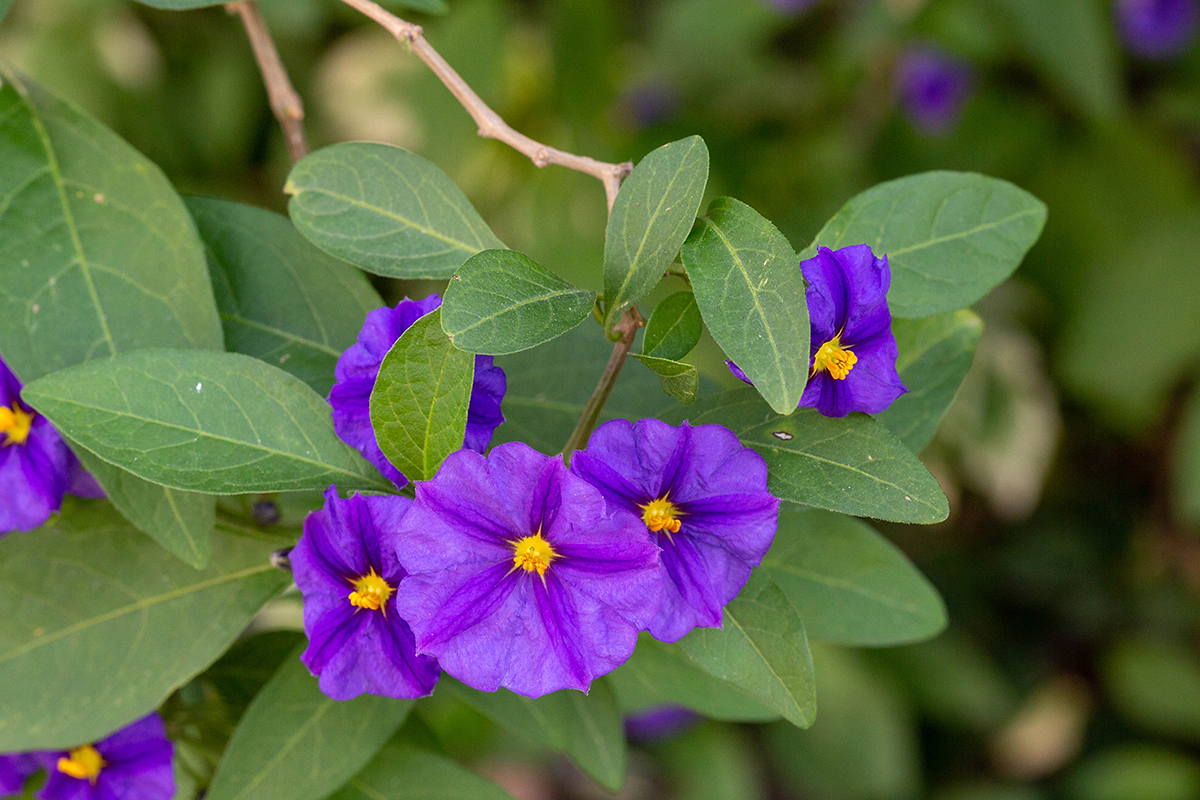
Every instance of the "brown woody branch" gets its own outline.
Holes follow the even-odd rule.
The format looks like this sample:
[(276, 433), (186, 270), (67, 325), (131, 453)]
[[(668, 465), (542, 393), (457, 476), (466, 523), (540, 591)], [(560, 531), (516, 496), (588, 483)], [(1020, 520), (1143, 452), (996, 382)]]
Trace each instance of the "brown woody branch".
[(240, 16), (248, 37), (267, 90), (270, 106), (283, 131), (291, 159), (293, 163), (308, 154), (308, 148), (303, 126), (304, 112), (302, 101), (291, 82), (255, 0), (237, 0), (225, 4), (226, 11)]

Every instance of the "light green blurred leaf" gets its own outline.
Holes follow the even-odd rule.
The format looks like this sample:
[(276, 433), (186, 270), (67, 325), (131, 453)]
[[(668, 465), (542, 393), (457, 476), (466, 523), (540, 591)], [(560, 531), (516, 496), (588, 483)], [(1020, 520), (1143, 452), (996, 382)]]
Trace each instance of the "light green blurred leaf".
[(705, 724), (661, 744), (664, 757), (661, 763), (670, 777), (676, 800), (764, 800), (768, 791), (760, 775), (760, 766), (756, 748), (744, 731), (735, 727)]
[(647, 321), (643, 343), (643, 351), (645, 355), (664, 359), (679, 360), (686, 356), (698, 343), (703, 329), (703, 322), (694, 294), (687, 291), (680, 291), (672, 294), (660, 301)]
[(476, 357), (456, 348), (442, 329), (438, 308), (414, 322), (400, 337), (385, 356), (371, 394), (371, 420), (378, 444), (391, 463), (412, 482), (431, 479), (447, 456), (463, 447)]
[(738, 365), (777, 414), (790, 414), (796, 409), (808, 378), (810, 329), (804, 282), (794, 250), (774, 225), (745, 204), (729, 197), (715, 199), (685, 244), (681, 254), (705, 323), (727, 357)]
[(785, 510), (780, 513), (779, 528), (773, 545), (760, 567), (780, 588), (802, 616), (808, 636), (813, 640), (861, 646), (887, 646), (926, 639), (941, 632), (947, 624), (946, 609), (936, 590), (897, 547), (864, 522), (844, 515), (817, 510), (805, 511)]
[(1171, 643), (1145, 638), (1132, 638), (1117, 642), (1103, 662), (1103, 678), (1113, 704), (1124, 717), (1142, 728), (1157, 735), (1179, 738), (1191, 742), (1200, 742), (1200, 661), (1193, 650)]
[(662, 381), (662, 390), (685, 406), (694, 403), (699, 386), (699, 375), (697, 369), (692, 365), (676, 361), (639, 354), (631, 354), (636, 359), (659, 375)]
[(388, 145), (362, 142), (337, 144), (308, 155), (294, 166), (284, 190), (290, 195), (289, 214), (298, 231), (319, 247), (370, 272), (403, 279), (448, 279), (467, 258), (486, 249), (504, 248), (458, 187), (437, 166), (405, 150)]
[(472, 353), (499, 355), (522, 351), (554, 339), (576, 326), (589, 316), (595, 301), (595, 293), (572, 286), (526, 256), (509, 250), (487, 250), (470, 258), (460, 266), (447, 287), (441, 308), (442, 326), (457, 348)]
[(955, 310), (971, 305), (1012, 274), (1039, 237), (1047, 217), (1047, 207), (1034, 196), (1008, 182), (973, 173), (937, 171), (910, 176), (877, 185), (852, 199), (823, 227), (806, 257), (819, 246), (835, 249), (867, 243), (878, 258), (887, 255), (892, 277), (888, 298), (890, 312), (897, 317), (923, 317)]
[(1190, 800), (1200, 796), (1200, 762), (1182, 753), (1148, 743), (1137, 743), (1109, 748), (1091, 756), (1073, 770), (1067, 781), (1067, 796), (1072, 800)]
[(624, 312), (656, 285), (678, 253), (694, 222), (707, 182), (709, 162), (707, 147), (698, 135), (659, 147), (646, 156), (623, 182), (612, 209), (607, 226), (604, 263), (605, 331), (611, 331)]
[(11, 7), (14, 0), (0, 0), (0, 20), (1, 22)]
[(391, 485), (334, 433), (328, 404), (299, 379), (258, 360), (237, 354), (202, 351), (144, 350), (106, 360), (89, 362), (44, 377), (26, 386), (22, 396), (70, 439), (108, 462), (123, 467), (144, 479), (182, 490), (226, 494), (326, 488), (332, 482), (344, 488), (388, 489)]
[(801, 616), (783, 593), (762, 571), (758, 569), (733, 601), (724, 608), (723, 629), (697, 628), (680, 641), (680, 646), (702, 669), (745, 690), (798, 727), (808, 727), (813, 724), (816, 714), (816, 691), (811, 657)]
[(385, 746), (366, 767), (343, 788), (331, 796), (330, 800), (512, 800), (511, 796), (497, 785), (483, 778), (445, 757), (409, 744), (393, 741)]
[(274, 364), (308, 383), (319, 394), (326, 396), (333, 384), (336, 361), (345, 349), (354, 344), (367, 313), (383, 304), (363, 273), (317, 249), (299, 235), (286, 217), (259, 208), (220, 200), (192, 197), (185, 199), (203, 239), (228, 349)]
[(215, 800), (316, 800), (327, 796), (363, 768), (402, 724), (414, 702), (365, 694), (346, 701), (333, 700), (320, 691), (317, 680), (299, 659), (308, 642), (296, 648), (249, 706), (228, 743), (205, 797)]
[(0, 540), (0, 687), (0, 752), (66, 748), (97, 739), (158, 707), (169, 694), (213, 662), (240, 634), (255, 613), (290, 581), (287, 574), (270, 566), (269, 554), (276, 545), (216, 532), (209, 566), (202, 571), (189, 567), (135, 530), (106, 503), (96, 501), (68, 508), (61, 517), (32, 533), (13, 533)]

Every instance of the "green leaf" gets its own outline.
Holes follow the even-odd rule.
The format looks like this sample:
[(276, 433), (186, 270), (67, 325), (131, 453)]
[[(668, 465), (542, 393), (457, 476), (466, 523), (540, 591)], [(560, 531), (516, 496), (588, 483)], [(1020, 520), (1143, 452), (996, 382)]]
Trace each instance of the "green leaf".
[(90, 362), (49, 375), (26, 386), (22, 396), (70, 439), (108, 462), (123, 467), (141, 478), (177, 489), (223, 494), (326, 488), (332, 482), (343, 488), (388, 489), (391, 485), (334, 433), (328, 404), (299, 379), (258, 360), (237, 354), (200, 351), (144, 350), (107, 360)]
[(1040, 236), (1047, 217), (1046, 206), (1033, 195), (1005, 181), (973, 173), (932, 171), (879, 184), (849, 201), (823, 228), (813, 244), (834, 249), (867, 243), (878, 257), (888, 256), (892, 279), (887, 301), (894, 317), (924, 317), (970, 306), (1011, 275)]
[(104, 126), (7, 69), (0, 67), (0, 260), (0, 348), (6, 363), (25, 381), (91, 359), (151, 346), (222, 348), (222, 334), (200, 242), (187, 210), (160, 170)]
[(860, 520), (824, 511), (787, 511), (781, 512), (774, 544), (760, 566), (800, 613), (810, 639), (856, 646), (888, 646), (924, 640), (941, 632), (947, 624), (946, 610), (938, 593), (896, 546)]
[(703, 327), (701, 315), (694, 294), (688, 291), (679, 291), (668, 296), (657, 304), (647, 323), (643, 343), (643, 351), (645, 355), (664, 359), (679, 360), (686, 356), (698, 343)]
[(932, 440), (941, 419), (956, 395), (971, 365), (983, 328), (982, 320), (968, 309), (917, 320), (895, 319), (892, 326), (899, 350), (896, 368), (908, 392), (896, 399), (890, 407), (876, 417), (914, 452), (920, 452)]
[(735, 432), (744, 444), (764, 456), (769, 469), (768, 486), (773, 495), (788, 501), (849, 514), (900, 522), (925, 524), (943, 521), (949, 515), (948, 503), (937, 482), (912, 451), (872, 417), (854, 412), (844, 418), (826, 418), (813, 409), (803, 408), (787, 418), (774, 414), (750, 387), (705, 397), (684, 412), (676, 410), (660, 416), (676, 424), (686, 418), (694, 424), (721, 423)]
[(371, 394), (371, 420), (379, 446), (388, 460), (412, 482), (431, 479), (447, 456), (462, 448), (474, 375), (474, 356), (456, 348), (442, 329), (438, 308), (412, 324), (393, 345), (384, 359)]
[(191, 197), (185, 199), (205, 244), (209, 268), (229, 350), (264, 360), (306, 381), (319, 395), (326, 396), (333, 384), (336, 361), (343, 351), (354, 344), (367, 313), (383, 304), (363, 273), (315, 248), (299, 235), (286, 217), (259, 208), (220, 200)]
[(332, 796), (329, 800), (512, 800), (511, 796), (498, 786), (445, 757), (409, 744), (393, 741), (385, 746), (368, 765), (343, 788)]
[(1184, 645), (1147, 638), (1130, 638), (1118, 642), (1104, 660), (1103, 675), (1108, 697), (1121, 715), (1139, 727), (1155, 735), (1176, 738), (1194, 743), (1200, 742), (1200, 661), (1192, 649)]
[(470, 258), (460, 267), (447, 287), (441, 308), (442, 326), (458, 348), (471, 353), (494, 355), (513, 353), (531, 348), (560, 336), (576, 326), (589, 316), (595, 302), (595, 293), (576, 288), (524, 255), (510, 250), (488, 250)]
[(371, 143), (346, 143), (331, 146), (308, 155), (294, 166), (284, 190), (291, 195), (288, 212), (299, 231), (320, 248), (375, 274), (405, 279), (447, 279), (469, 257), (484, 250), (504, 247), (460, 190), (437, 166), (398, 147)]
[(681, 362), (639, 354), (631, 355), (660, 376), (664, 391), (683, 405), (689, 405), (695, 401), (699, 385), (699, 374), (694, 366)]
[(792, 413), (798, 405), (808, 377), (810, 329), (804, 281), (791, 245), (768, 220), (740, 201), (730, 198), (717, 198), (685, 243), (681, 256), (686, 266), (704, 322), (726, 355), (741, 368), (774, 410), (782, 415)]
[(608, 676), (623, 711), (636, 711), (664, 705), (683, 706), (710, 718), (731, 721), (766, 721), (779, 718), (779, 714), (767, 708), (751, 694), (704, 671), (677, 645), (661, 642), (643, 632), (632, 657)]
[(1134, 742), (1108, 748), (1090, 756), (1071, 771), (1066, 783), (1068, 790), (1066, 796), (1072, 800), (1186, 800), (1200, 796), (1200, 762), (1184, 753), (1155, 744), (1143, 742)]
[(709, 162), (707, 147), (698, 135), (659, 147), (647, 155), (624, 181), (613, 205), (606, 231), (604, 266), (604, 281), (606, 309), (605, 329), (608, 333), (620, 319), (622, 314), (658, 283), (667, 267), (673, 262), (695, 219), (707, 181)]
[(816, 689), (813, 676), (813, 665), (801, 616), (780, 589), (757, 570), (735, 599), (725, 607), (722, 629), (697, 628), (680, 641), (680, 646), (704, 670), (747, 691), (795, 725), (806, 728), (812, 725), (816, 714)]
[(573, 690), (560, 690), (533, 700), (503, 689), (489, 693), (484, 693), (443, 677), (441, 684), (451, 686), (455, 694), (478, 711), (499, 724), (551, 749), (565, 753), (585, 772), (610, 791), (619, 791), (625, 776), (626, 745), (620, 714), (612, 690), (604, 679), (593, 681), (588, 694)]
[(177, 490), (151, 483), (102, 460), (87, 450), (71, 443), (84, 467), (97, 479), (110, 501), (127, 519), (169, 551), (197, 569), (206, 566), (211, 555), (216, 499), (211, 495)]
[(262, 605), (291, 581), (287, 574), (270, 566), (271, 544), (216, 532), (209, 566), (202, 571), (189, 567), (132, 528), (106, 503), (96, 501), (67, 508), (61, 516), (31, 534), (12, 534), (0, 540), (0, 687), (0, 752), (66, 748), (97, 739), (156, 708), (173, 691), (213, 662), (235, 639)]
[(11, 7), (13, 0), (0, 0), (0, 20), (1, 22)]
[(320, 691), (317, 680), (299, 659), (307, 643), (297, 648), (252, 702), (233, 733), (205, 797), (215, 800), (315, 800), (328, 796), (365, 766), (402, 724), (414, 702), (365, 694), (346, 701), (333, 700)]

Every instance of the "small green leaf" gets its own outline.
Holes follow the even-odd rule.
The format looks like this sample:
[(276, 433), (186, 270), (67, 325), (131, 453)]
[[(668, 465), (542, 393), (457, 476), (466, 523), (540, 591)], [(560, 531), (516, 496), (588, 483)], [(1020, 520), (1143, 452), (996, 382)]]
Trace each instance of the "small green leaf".
[(604, 267), (604, 280), (606, 309), (605, 329), (608, 333), (620, 319), (622, 314), (658, 283), (667, 267), (673, 262), (695, 219), (707, 181), (709, 162), (707, 147), (698, 135), (659, 147), (647, 155), (624, 181), (613, 205), (606, 232)]
[(392, 464), (412, 482), (431, 479), (447, 456), (463, 447), (474, 372), (474, 356), (456, 348), (441, 328), (440, 309), (435, 309), (412, 324), (395, 343), (384, 359), (371, 394), (371, 420), (379, 446)]
[(67, 508), (61, 516), (31, 534), (12, 534), (0, 540), (0, 687), (0, 752), (64, 749), (98, 739), (158, 707), (169, 694), (208, 666), (241, 634), (253, 615), (291, 580), (287, 574), (270, 566), (269, 555), (275, 544), (215, 533), (209, 566), (195, 571), (132, 527), (106, 503), (96, 501)]
[(453, 687), (455, 694), (478, 711), (498, 723), (551, 749), (565, 753), (585, 772), (610, 791), (618, 791), (624, 781), (626, 748), (621, 718), (613, 692), (604, 679), (594, 681), (587, 695), (574, 690), (563, 690), (532, 699), (515, 694), (505, 689), (485, 694), (443, 677), (441, 684)]
[(471, 353), (494, 355), (513, 353), (531, 348), (560, 336), (576, 326), (589, 316), (595, 301), (595, 293), (579, 289), (564, 281), (525, 255), (509, 250), (488, 250), (471, 257), (462, 264), (447, 287), (441, 308), (442, 326), (458, 348)]
[(703, 323), (694, 294), (688, 291), (680, 291), (666, 297), (655, 308), (646, 326), (643, 342), (643, 353), (648, 356), (679, 361), (686, 356), (696, 346), (702, 333)]
[(366, 765), (404, 721), (414, 702), (365, 694), (346, 701), (333, 700), (320, 691), (317, 680), (299, 659), (308, 642), (297, 648), (249, 706), (230, 739), (205, 797), (214, 800), (315, 800), (328, 796)]
[(1132, 742), (1113, 746), (1089, 755), (1073, 768), (1066, 781), (1066, 796), (1072, 800), (1119, 800), (1136, 798), (1140, 800), (1183, 800), (1200, 796), (1200, 761), (1176, 749), (1149, 742)]
[(330, 800), (458, 800), (512, 800), (511, 796), (497, 785), (479, 776), (448, 758), (406, 743), (394, 741), (387, 744), (366, 767), (343, 788), (331, 796)]
[(898, 548), (862, 521), (824, 511), (788, 511), (781, 512), (776, 538), (761, 567), (790, 600), (804, 620), (807, 633), (812, 640), (859, 646), (889, 646), (924, 640), (941, 632), (947, 624), (946, 610), (939, 594)]
[(726, 355), (742, 369), (776, 413), (789, 414), (796, 410), (808, 377), (810, 329), (803, 278), (793, 249), (775, 227), (750, 207), (732, 198), (719, 198), (713, 202), (684, 245), (681, 256), (686, 266), (704, 322)]
[(328, 404), (299, 379), (263, 362), (238, 354), (197, 351), (144, 350), (102, 361), (93, 361), (43, 377), (25, 387), (22, 396), (70, 439), (96, 455), (149, 481), (189, 491), (225, 494), (326, 488), (332, 482), (344, 488), (388, 489), (391, 485), (334, 433)]
[(286, 217), (259, 208), (220, 200), (190, 197), (185, 200), (203, 239), (228, 349), (266, 361), (306, 381), (319, 395), (326, 396), (334, 382), (334, 372), (338, 356), (355, 342), (367, 313), (383, 303), (364, 275), (351, 266), (320, 251), (299, 235)]
[(1155, 735), (1175, 738), (1194, 743), (1200, 742), (1200, 661), (1193, 650), (1186, 645), (1144, 637), (1119, 640), (1104, 659), (1103, 672), (1106, 695), (1120, 714), (1140, 728)]
[(664, 705), (683, 706), (712, 719), (732, 721), (767, 721), (779, 718), (778, 713), (767, 708), (747, 692), (704, 671), (678, 645), (661, 642), (643, 632), (632, 657), (608, 676), (623, 711), (636, 711)]
[(699, 385), (699, 374), (694, 366), (676, 361), (639, 354), (631, 355), (660, 376), (664, 391), (683, 405), (689, 405), (695, 401)]
[(973, 361), (976, 348), (983, 330), (982, 320), (970, 310), (961, 310), (918, 320), (894, 319), (892, 326), (899, 350), (896, 368), (908, 392), (896, 399), (890, 407), (876, 417), (913, 451), (919, 453), (932, 439), (942, 417), (953, 400)]
[(816, 690), (813, 675), (813, 666), (801, 617), (780, 589), (757, 570), (735, 599), (725, 608), (722, 629), (698, 628), (680, 640), (680, 646), (704, 670), (747, 691), (795, 725), (806, 728), (812, 725), (816, 714)]
[(878, 257), (887, 256), (892, 274), (888, 300), (891, 313), (898, 317), (924, 317), (970, 306), (1011, 275), (1040, 236), (1047, 217), (1047, 207), (1033, 195), (1005, 181), (973, 173), (932, 171), (879, 184), (849, 201), (821, 230), (809, 252), (820, 246), (834, 249), (867, 243)]
[(872, 417), (854, 412), (844, 418), (824, 417), (813, 409), (803, 408), (789, 417), (775, 415), (749, 387), (702, 398), (685, 412), (673, 411), (661, 417), (676, 424), (686, 418), (694, 424), (718, 423), (736, 432), (742, 442), (764, 456), (769, 469), (768, 486), (773, 495), (788, 501), (849, 514), (900, 522), (925, 524), (943, 521), (949, 515), (948, 503), (937, 482), (912, 451)]
[(484, 250), (504, 247), (456, 185), (435, 165), (401, 148), (373, 143), (342, 143), (314, 152), (295, 164), (284, 190), (291, 195), (289, 213), (298, 230), (318, 247), (369, 272), (404, 279), (447, 279), (468, 258)]

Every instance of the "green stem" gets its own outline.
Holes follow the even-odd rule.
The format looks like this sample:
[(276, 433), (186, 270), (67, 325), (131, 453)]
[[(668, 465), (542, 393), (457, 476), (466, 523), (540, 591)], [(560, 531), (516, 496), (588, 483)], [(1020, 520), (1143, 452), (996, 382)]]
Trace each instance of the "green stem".
[(614, 331), (620, 334), (609, 360), (601, 377), (562, 453), (565, 462), (569, 464), (570, 455), (573, 451), (585, 447), (592, 431), (595, 427), (605, 404), (613, 388), (633, 344), (637, 330), (645, 324), (635, 305), (624, 313), (620, 322), (614, 327)]

